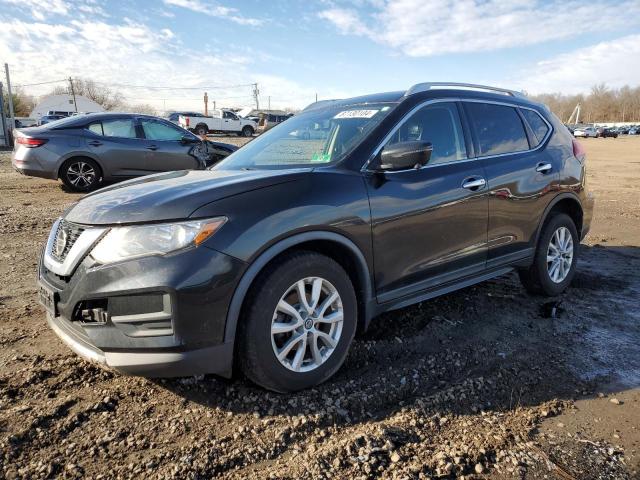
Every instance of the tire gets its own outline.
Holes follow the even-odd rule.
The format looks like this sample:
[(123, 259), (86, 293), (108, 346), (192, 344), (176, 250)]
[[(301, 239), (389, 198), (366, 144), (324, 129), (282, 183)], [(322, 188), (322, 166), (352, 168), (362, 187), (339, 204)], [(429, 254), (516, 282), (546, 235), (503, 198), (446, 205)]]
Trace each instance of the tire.
[[(240, 366), (245, 376), (255, 383), (267, 389), (282, 393), (296, 391), (318, 385), (332, 376), (344, 362), (356, 330), (357, 318), (357, 302), (353, 286), (345, 270), (331, 258), (314, 252), (303, 251), (284, 255), (266, 268), (257, 278), (245, 301), (243, 312), (243, 320), (239, 327), (239, 356)], [(304, 288), (306, 301), (319, 307), (314, 310), (315, 317), (308, 318), (296, 285), (307, 280)], [(297, 312), (304, 311), (296, 317), (290, 313), (289, 305)], [(328, 337), (335, 343), (333, 347), (324, 339)], [(334, 294), (339, 296), (325, 307), (325, 302), (330, 302)], [(324, 315), (320, 315), (320, 306), (324, 307)], [(277, 358), (277, 351), (281, 354), (282, 361)], [(312, 295), (317, 289), (319, 296)], [(338, 320), (342, 311), (342, 321)], [(317, 346), (314, 353), (313, 342)]]
[(254, 129), (250, 126), (247, 126), (243, 127), (241, 132), (243, 137), (251, 137), (254, 133)]
[[(524, 287), (531, 293), (539, 294), (547, 296), (556, 296), (564, 292), (571, 282), (575, 275), (579, 248), (579, 240), (576, 227), (571, 217), (563, 213), (558, 213), (549, 219), (544, 226), (539, 239), (532, 265), (526, 269), (519, 270), (519, 277)], [(567, 254), (559, 254), (559, 261), (547, 261), (552, 256), (556, 256), (556, 251), (550, 246), (552, 239), (555, 246), (564, 234), (565, 239), (569, 234), (570, 240), (564, 240), (566, 245), (570, 243), (570, 259)], [(558, 265), (553, 268), (554, 262)]]
[(85, 157), (79, 157), (66, 160), (60, 169), (59, 173), (59, 177), (67, 188), (73, 191), (80, 192), (88, 192), (98, 188), (102, 181), (102, 171), (98, 164), (93, 160)]
[(196, 126), (195, 133), (200, 136), (206, 136), (208, 132), (208, 127), (205, 125), (204, 125), (201, 124)]

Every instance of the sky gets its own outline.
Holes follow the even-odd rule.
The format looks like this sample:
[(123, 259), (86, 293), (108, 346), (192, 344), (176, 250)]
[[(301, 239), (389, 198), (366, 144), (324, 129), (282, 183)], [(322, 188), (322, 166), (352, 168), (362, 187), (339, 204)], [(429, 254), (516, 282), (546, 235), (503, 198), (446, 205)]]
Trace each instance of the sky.
[(251, 84), (258, 83), (260, 107), (301, 108), (318, 99), (341, 98), (383, 91), (402, 90), (423, 81), (448, 81), (486, 84), (526, 91), (532, 94), (555, 92), (570, 93), (588, 92), (593, 85), (605, 82), (609, 87), (640, 86), (640, 0), (393, 0), (260, 0), (0, 0), (0, 63), (9, 63), (12, 83), (30, 94), (43, 95), (67, 77), (88, 78), (119, 90), (130, 104), (148, 103), (160, 111), (202, 108), (204, 90), (221, 107), (253, 105)]

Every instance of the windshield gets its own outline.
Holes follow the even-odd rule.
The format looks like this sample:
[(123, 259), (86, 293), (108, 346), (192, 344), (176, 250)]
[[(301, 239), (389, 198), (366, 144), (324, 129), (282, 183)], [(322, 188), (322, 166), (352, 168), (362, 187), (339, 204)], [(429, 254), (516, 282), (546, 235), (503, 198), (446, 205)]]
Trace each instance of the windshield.
[(257, 169), (277, 169), (324, 166), (338, 162), (353, 150), (368, 134), (376, 126), (384, 119), (396, 104), (392, 103), (376, 103), (342, 106), (335, 106), (304, 112), (288, 119), (255, 139), (212, 168), (216, 170)]

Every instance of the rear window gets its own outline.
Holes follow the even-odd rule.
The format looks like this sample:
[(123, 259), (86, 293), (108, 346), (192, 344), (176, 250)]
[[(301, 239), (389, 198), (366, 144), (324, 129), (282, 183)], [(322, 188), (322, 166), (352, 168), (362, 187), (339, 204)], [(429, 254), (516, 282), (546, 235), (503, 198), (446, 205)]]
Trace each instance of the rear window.
[(532, 110), (526, 109), (519, 109), (534, 134), (534, 146), (539, 145), (544, 139), (549, 131), (549, 127), (545, 121), (541, 117), (538, 113)]
[(494, 155), (524, 151), (530, 148), (522, 121), (515, 108), (509, 106), (471, 102), (467, 102), (465, 106), (470, 115), (472, 126), (477, 136), (481, 156)]

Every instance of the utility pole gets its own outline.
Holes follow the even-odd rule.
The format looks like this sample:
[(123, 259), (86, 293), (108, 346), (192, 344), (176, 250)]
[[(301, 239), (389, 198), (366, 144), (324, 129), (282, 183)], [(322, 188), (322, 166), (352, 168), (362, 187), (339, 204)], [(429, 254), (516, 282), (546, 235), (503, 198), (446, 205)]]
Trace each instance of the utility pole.
[(256, 110), (259, 110), (259, 100), (258, 96), (259, 94), (258, 85), (259, 84), (255, 83), (253, 85), (253, 95), (255, 100), (256, 106)]
[(213, 103), (213, 109), (215, 110), (217, 109), (216, 104), (216, 100), (214, 100)]
[(10, 80), (9, 67), (7, 63), (5, 63), (5, 71), (7, 84), (8, 96), (9, 114), (11, 119), (15, 122), (14, 107)]
[(316, 92), (315, 97), (315, 102), (319, 101), (318, 100), (318, 95)]
[(10, 146), (8, 135), (9, 132), (7, 127), (4, 109), (3, 94), (3, 85), (0, 81), (0, 124), (3, 141), (4, 146)]
[(73, 78), (69, 77), (70, 89), (71, 93), (73, 97), (74, 107), (74, 109), (76, 113), (78, 112), (76, 98), (75, 92), (72, 79)]
[(204, 94), (204, 113), (205, 117), (208, 116), (208, 95), (206, 91)]

